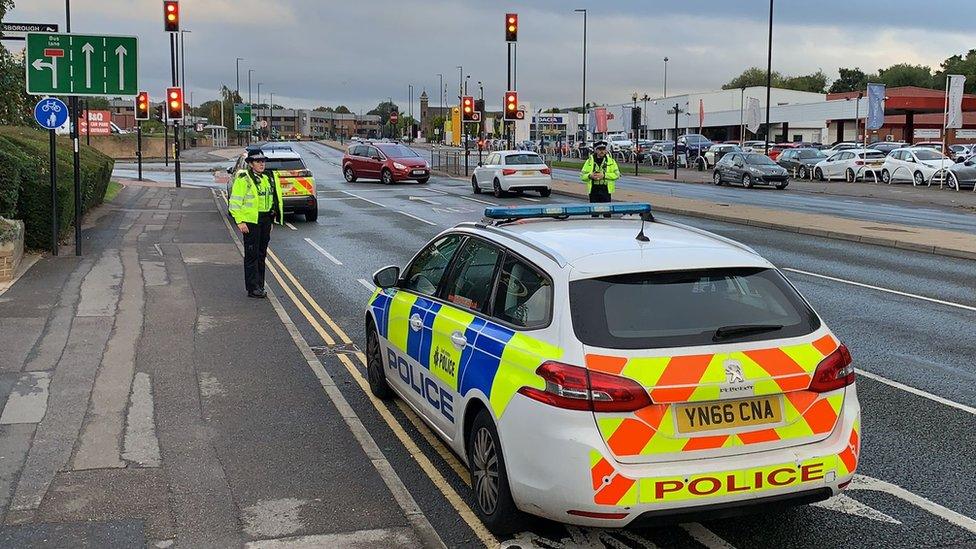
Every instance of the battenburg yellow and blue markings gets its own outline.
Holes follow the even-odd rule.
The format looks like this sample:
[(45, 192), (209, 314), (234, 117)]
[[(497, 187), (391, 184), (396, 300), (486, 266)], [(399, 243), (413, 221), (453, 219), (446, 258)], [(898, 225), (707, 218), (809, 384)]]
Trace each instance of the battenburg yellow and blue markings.
[[(496, 417), (500, 417), (516, 392), (523, 386), (544, 387), (544, 381), (534, 373), (544, 360), (560, 358), (564, 352), (559, 348), (457, 308), (406, 292), (389, 289), (376, 291), (370, 303), (380, 334), (392, 344), (387, 354), (388, 368), (451, 422), (456, 421), (452, 393), (466, 395), (475, 389), (488, 397)], [(449, 338), (455, 331), (463, 334), (468, 344), (459, 350)], [(416, 315), (422, 321), (422, 329), (411, 330), (410, 319)], [(423, 370), (414, 370), (411, 362), (421, 365)], [(411, 361), (400, 355), (404, 351)]]

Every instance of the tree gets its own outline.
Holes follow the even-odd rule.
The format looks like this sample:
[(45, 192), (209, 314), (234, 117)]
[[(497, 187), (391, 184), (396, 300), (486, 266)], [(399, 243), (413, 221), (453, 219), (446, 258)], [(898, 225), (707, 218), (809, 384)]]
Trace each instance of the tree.
[[(31, 118), (32, 98), (26, 94), (26, 86), (24, 81), (25, 67), (22, 59), (18, 60), (2, 45), (0, 45), (0, 125), (21, 125)], [(4, 18), (8, 10), (14, 7), (14, 0), (0, 0), (0, 19)]]
[(956, 74), (963, 75), (967, 78), (964, 89), (966, 93), (976, 93), (976, 49), (971, 49), (964, 55), (954, 55), (943, 61), (940, 65), (941, 69), (934, 74), (933, 81), (933, 86), (939, 89), (945, 89), (946, 83), (947, 75), (952, 74)]
[(321, 106), (319, 106), (315, 108), (312, 110), (315, 112), (334, 112), (334, 109), (331, 107)]
[(829, 90), (830, 93), (840, 93), (857, 91), (866, 89), (866, 85), (868, 81), (868, 76), (857, 67), (852, 68), (838, 68), (839, 78), (833, 82)]
[(367, 112), (367, 114), (374, 115), (379, 115), (381, 124), (387, 124), (389, 119), (389, 114), (394, 110), (400, 111), (395, 103), (388, 101), (379, 103), (375, 108)]
[(827, 88), (827, 77), (821, 69), (816, 72), (808, 75), (788, 76), (783, 78), (780, 87), (788, 89), (817, 93), (825, 93)]
[(335, 108), (336, 115), (337, 114), (352, 114), (352, 110), (351, 112), (348, 107), (344, 105), (339, 105), (339, 106)]
[[(741, 73), (741, 74), (722, 86), (723, 89), (738, 89), (746, 87), (761, 86), (766, 86), (767, 76), (766, 70), (758, 67), (750, 67)], [(778, 71), (772, 71), (771, 76), (771, 85), (774, 87), (780, 87), (783, 81), (783, 77)]]
[(919, 65), (912, 65), (905, 63), (899, 63), (878, 71), (878, 80), (883, 83), (888, 87), (910, 86), (914, 86), (926, 88), (933, 88), (935, 84), (935, 80), (930, 67)]

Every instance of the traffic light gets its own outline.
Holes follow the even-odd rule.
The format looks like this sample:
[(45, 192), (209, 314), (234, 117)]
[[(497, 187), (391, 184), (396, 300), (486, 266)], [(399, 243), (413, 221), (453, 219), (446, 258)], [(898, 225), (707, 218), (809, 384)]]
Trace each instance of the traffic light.
[(641, 107), (635, 107), (631, 109), (631, 130), (638, 130), (641, 125)]
[(508, 13), (505, 17), (505, 38), (506, 42), (517, 42), (518, 24), (518, 15), (514, 13)]
[(167, 32), (179, 32), (179, 2), (175, 0), (164, 0), (163, 4), (164, 10), (164, 30)]
[(474, 112), (475, 114), (474, 102), (473, 97), (469, 96), (463, 96), (461, 100), (462, 120), (466, 122), (474, 121), (475, 119)]
[(517, 120), (521, 118), (518, 115), (520, 111), (518, 109), (518, 96), (516, 91), (506, 91), (504, 101), (504, 120)]
[(136, 97), (135, 102), (135, 120), (149, 120), (149, 110), (150, 108), (148, 91), (140, 91)]
[(184, 111), (183, 90), (179, 87), (171, 87), (167, 89), (167, 115), (169, 120), (182, 120), (184, 116)]

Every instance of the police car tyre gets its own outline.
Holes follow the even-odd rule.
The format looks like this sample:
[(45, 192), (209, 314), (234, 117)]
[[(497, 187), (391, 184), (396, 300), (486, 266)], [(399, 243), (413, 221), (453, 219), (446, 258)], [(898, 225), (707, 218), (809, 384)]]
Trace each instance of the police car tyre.
[(367, 363), (367, 376), (370, 389), (373, 395), (383, 400), (387, 400), (393, 398), (393, 392), (386, 379), (385, 375), (385, 371), (382, 360), (382, 353), (376, 329), (371, 318), (367, 323), (367, 345), (366, 349)]
[(480, 194), (483, 192), (482, 191), (478, 184), (476, 176), (472, 176), (472, 187), (474, 194)]
[(304, 213), (305, 220), (308, 222), (316, 222), (318, 215), (318, 211), (317, 206), (316, 208), (311, 208), (307, 209)]
[(539, 191), (541, 197), (546, 198), (551, 196), (551, 189), (547, 188), (546, 189), (542, 189)]
[(468, 433), (467, 450), (473, 495), (476, 513), (489, 529), (498, 534), (514, 533), (521, 530), (526, 518), (515, 504), (510, 491), (502, 448), (499, 444), (499, 437), (491, 416), (486, 409), (481, 409), (477, 414)]
[(752, 188), (753, 184), (752, 178), (749, 174), (745, 174), (742, 179), (742, 183), (745, 188)]
[(913, 176), (913, 186), (921, 186), (925, 184), (925, 180), (924, 176), (921, 171), (916, 171)]
[(713, 183), (718, 186), (722, 186), (722, 181), (721, 174), (717, 171), (716, 170), (713, 174)]
[(505, 192), (501, 188), (499, 180), (495, 179), (493, 182), (493, 193), (496, 198), (501, 198), (505, 196)]
[(355, 182), (357, 178), (351, 166), (347, 166), (344, 170), (344, 177), (347, 182)]
[(381, 173), (381, 182), (388, 185), (394, 183), (392, 172), (388, 169), (384, 169)]

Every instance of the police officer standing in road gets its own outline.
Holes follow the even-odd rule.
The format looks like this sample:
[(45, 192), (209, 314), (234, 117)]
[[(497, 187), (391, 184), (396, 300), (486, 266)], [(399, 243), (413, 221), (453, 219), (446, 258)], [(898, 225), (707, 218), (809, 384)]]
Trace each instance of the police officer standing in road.
[(249, 297), (258, 298), (267, 297), (264, 288), (266, 255), (273, 223), (283, 224), (283, 200), (276, 174), (270, 177), (265, 172), (266, 156), (259, 150), (249, 153), (246, 159), (248, 167), (235, 176), (229, 201), (229, 210), (243, 236), (244, 248), (244, 270), (245, 286)]
[(608, 154), (606, 141), (595, 142), (594, 153), (589, 156), (582, 168), (580, 178), (586, 183), (590, 203), (604, 203), (611, 202), (611, 198), (615, 188), (615, 182), (620, 176), (619, 167), (613, 158)]

